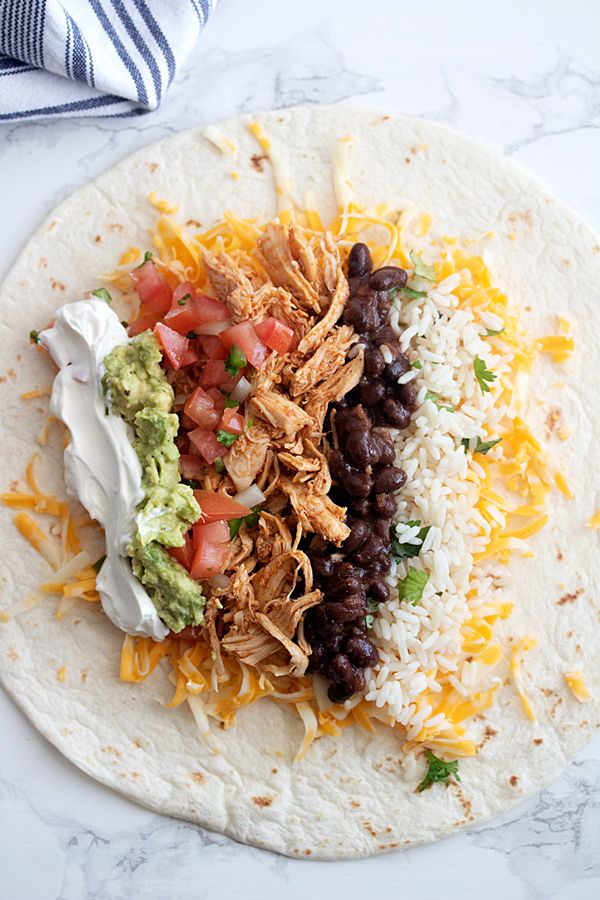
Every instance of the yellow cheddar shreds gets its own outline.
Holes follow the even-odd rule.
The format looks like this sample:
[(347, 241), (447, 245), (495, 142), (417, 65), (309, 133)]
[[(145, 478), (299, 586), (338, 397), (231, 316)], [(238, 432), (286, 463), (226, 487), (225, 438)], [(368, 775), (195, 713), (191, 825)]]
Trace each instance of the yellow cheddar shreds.
[(600, 528), (600, 509), (594, 513), (588, 522), (588, 527), (592, 529), (596, 529)]
[(564, 673), (565, 680), (574, 697), (580, 702), (586, 702), (591, 699), (591, 695), (580, 670), (573, 671)]
[(164, 199), (159, 198), (155, 192), (151, 192), (148, 196), (150, 203), (162, 213), (167, 215), (171, 215), (178, 211), (178, 206), (170, 203)]
[(529, 651), (535, 647), (537, 642), (535, 638), (531, 637), (526, 637), (516, 643), (512, 650), (510, 661), (510, 669), (516, 689), (527, 717), (532, 721), (536, 720), (535, 713), (525, 692), (522, 675), (522, 670), (523, 654)]
[(555, 482), (556, 486), (563, 496), (567, 499), (573, 499), (573, 495), (569, 486), (563, 473), (557, 472), (555, 475)]
[(67, 674), (67, 667), (68, 666), (65, 665), (61, 666), (57, 673), (57, 678), (59, 682), (64, 683), (66, 682)]

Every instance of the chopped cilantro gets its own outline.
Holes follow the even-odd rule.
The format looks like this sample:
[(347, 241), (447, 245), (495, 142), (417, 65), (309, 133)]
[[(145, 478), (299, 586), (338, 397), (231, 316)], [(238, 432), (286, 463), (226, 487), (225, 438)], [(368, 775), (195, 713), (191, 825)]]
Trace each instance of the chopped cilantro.
[(126, 320), (121, 320), (121, 323), (120, 323), (124, 328), (128, 328), (129, 324)]
[(29, 337), (32, 342), (36, 344), (40, 343), (39, 342), (39, 332), (36, 330), (31, 330), (29, 333)]
[(191, 294), (187, 293), (178, 299), (178, 305), (182, 306), (186, 306), (187, 301), (192, 299)]
[(144, 252), (144, 262), (147, 262), (153, 259), (153, 252), (148, 250)]
[(378, 601), (371, 597), (367, 597), (367, 604), (369, 612), (373, 613), (378, 611), (379, 604)]
[(240, 518), (236, 518), (229, 520), (230, 539), (233, 540), (238, 533), (243, 522), (245, 522), (248, 528), (254, 528), (258, 522), (260, 515), (260, 507), (256, 505), (251, 513), (244, 517)]
[(110, 294), (106, 288), (100, 288), (92, 292), (92, 296), (93, 296), (104, 301), (108, 304), (112, 304), (112, 298)]
[[(420, 528), (418, 533), (418, 537), (421, 543), (419, 544), (405, 543), (400, 543), (392, 529), (391, 550), (393, 556), (396, 561), (400, 561), (407, 558), (413, 558), (419, 555), (423, 542), (429, 531), (431, 526), (427, 525)], [(421, 526), (421, 520), (411, 520), (405, 523), (408, 526)]]
[(181, 483), (190, 487), (193, 489), (198, 489), (201, 487), (200, 482), (194, 479), (185, 479), (181, 478)]
[(485, 335), (488, 336), (496, 336), (504, 332), (506, 327), (502, 326), (501, 328), (496, 330), (492, 329), (486, 329), (486, 331)]
[[(484, 442), (477, 436), (477, 441), (472, 453), (487, 454), (494, 446), (501, 442), (502, 438), (497, 439)], [(467, 452), (470, 447), (470, 438), (463, 438), (460, 442)]]
[(399, 599), (408, 601), (413, 605), (417, 605), (422, 598), (424, 589), (428, 581), (428, 575), (423, 571), (410, 566), (406, 577), (399, 582)]
[(450, 412), (454, 412), (456, 407), (444, 404), (438, 399), (438, 395), (430, 391), (426, 391), (425, 400), (430, 400), (436, 405), (438, 409), (444, 409)]
[(239, 435), (234, 434), (226, 431), (222, 429), (219, 429), (216, 434), (216, 438), (219, 443), (226, 447), (231, 447), (234, 442), (238, 439)]
[(418, 370), (422, 369), (422, 365), (421, 361), (417, 359), (418, 360), (413, 361), (411, 365), (411, 367)]
[(98, 574), (106, 558), (106, 555), (104, 555), (101, 557), (92, 564), (92, 568), (93, 568), (96, 574)]
[(226, 470), (226, 468), (222, 458), (220, 457), (219, 457), (215, 459), (215, 469), (218, 474), (223, 474)]
[(424, 778), (418, 786), (416, 791), (421, 792), (434, 783), (447, 783), (452, 775), (459, 783), (461, 780), (458, 772), (459, 760), (447, 761), (438, 758), (431, 750), (426, 750), (425, 754), (428, 764), (428, 770)]
[(364, 620), (366, 628), (370, 630), (373, 626), (374, 620), (374, 616), (373, 614), (369, 614), (367, 615), (366, 615)]
[(415, 267), (415, 276), (423, 278), (430, 281), (435, 281), (435, 272), (434, 267), (426, 264), (416, 252), (410, 251), (409, 255)]
[(235, 376), (247, 365), (247, 358), (241, 349), (235, 345), (233, 345), (225, 362), (225, 369), (230, 375)]
[(254, 421), (252, 417), (249, 417), (247, 422), (246, 431), (249, 431), (253, 426), (254, 425)]
[(225, 408), (235, 408), (239, 406), (239, 402), (232, 400), (229, 396), (225, 396), (225, 398), (224, 402)]
[(187, 332), (186, 337), (191, 340), (197, 339), (199, 335), (195, 332), (195, 331), (191, 330)]
[(490, 383), (496, 380), (497, 376), (493, 372), (488, 369), (484, 360), (477, 356), (474, 361), (474, 372), (483, 394), (490, 391), (489, 384)]

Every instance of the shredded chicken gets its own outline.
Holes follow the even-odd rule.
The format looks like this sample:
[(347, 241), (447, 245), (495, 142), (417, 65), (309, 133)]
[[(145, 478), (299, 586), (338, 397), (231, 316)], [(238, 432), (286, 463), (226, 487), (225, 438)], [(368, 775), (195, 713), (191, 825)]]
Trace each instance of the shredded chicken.
[[(253, 257), (246, 252), (205, 254), (204, 261), (208, 279), (217, 297), (230, 308), (233, 319), (260, 322), (270, 315), (292, 328), (299, 344), (283, 355), (272, 352), (251, 377), (252, 391), (245, 405), (248, 427), (223, 456), (225, 472), (217, 475), (212, 466), (202, 481), (203, 487), (233, 496), (255, 484), (266, 495), (257, 524), (243, 521), (230, 545), (226, 569), (229, 579), (210, 589), (204, 631), (214, 661), (213, 678), (223, 672), (222, 652), (273, 676), (298, 677), (306, 673), (311, 649), (304, 636), (303, 619), (306, 611), (322, 601), (322, 593), (314, 588), (310, 559), (302, 549), (307, 534), (339, 546), (351, 533), (345, 522), (346, 510), (330, 500), (331, 479), (328, 462), (329, 448), (322, 430), (328, 406), (357, 385), (363, 370), (362, 348), (347, 362), (348, 354), (358, 338), (350, 326), (338, 324), (350, 290), (342, 270), (338, 246), (330, 234), (308, 236), (298, 226), (270, 223), (258, 239)], [(194, 386), (184, 369), (179, 376), (184, 397)]]
[(306, 311), (319, 312), (320, 308), (318, 292), (303, 274), (300, 264), (293, 256), (289, 240), (289, 230), (286, 226), (276, 223), (270, 223), (265, 229), (264, 234), (257, 240), (258, 255), (265, 269), (274, 285), (285, 288), (290, 292), (297, 302), (301, 309)]
[(219, 300), (228, 305), (236, 319), (247, 319), (252, 317), (254, 293), (251, 282), (230, 257), (223, 253), (216, 256), (205, 250), (204, 257), (204, 263), (209, 280)]

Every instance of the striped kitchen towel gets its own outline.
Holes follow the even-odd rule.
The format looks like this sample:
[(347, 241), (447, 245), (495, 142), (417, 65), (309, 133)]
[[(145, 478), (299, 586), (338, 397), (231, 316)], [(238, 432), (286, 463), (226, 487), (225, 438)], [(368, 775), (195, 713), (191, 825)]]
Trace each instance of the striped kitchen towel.
[(218, 0), (0, 0), (0, 121), (28, 120), (45, 117), (106, 116), (125, 116), (138, 115), (157, 108), (182, 62), (186, 59)]

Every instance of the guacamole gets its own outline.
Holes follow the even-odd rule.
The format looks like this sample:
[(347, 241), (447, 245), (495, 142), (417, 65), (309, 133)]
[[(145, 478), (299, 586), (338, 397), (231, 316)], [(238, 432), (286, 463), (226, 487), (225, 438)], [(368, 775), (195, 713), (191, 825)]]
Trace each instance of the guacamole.
[(200, 516), (200, 510), (191, 488), (180, 482), (179, 453), (175, 441), (179, 425), (178, 417), (170, 412), (175, 397), (161, 366), (161, 352), (152, 332), (145, 332), (127, 344), (116, 347), (104, 360), (103, 386), (113, 412), (123, 418), (134, 431), (133, 445), (142, 466), (142, 486), (145, 496), (137, 511), (135, 533), (128, 548), (135, 574), (146, 587), (159, 615), (173, 632), (177, 632), (188, 626), (202, 623), (205, 600), (198, 582), (190, 578), (186, 570), (162, 548), (184, 545), (184, 535)]

